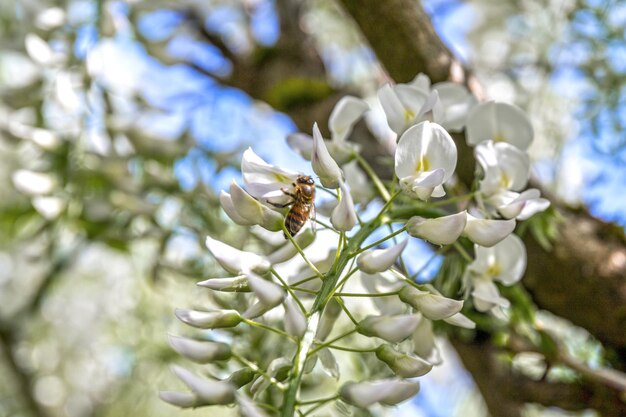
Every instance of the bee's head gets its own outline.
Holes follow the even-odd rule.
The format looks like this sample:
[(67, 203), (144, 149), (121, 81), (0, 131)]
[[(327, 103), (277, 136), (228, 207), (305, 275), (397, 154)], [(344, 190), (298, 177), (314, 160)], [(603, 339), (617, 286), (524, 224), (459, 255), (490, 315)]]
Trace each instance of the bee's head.
[(299, 175), (296, 181), (299, 184), (314, 185), (314, 181), (311, 176)]

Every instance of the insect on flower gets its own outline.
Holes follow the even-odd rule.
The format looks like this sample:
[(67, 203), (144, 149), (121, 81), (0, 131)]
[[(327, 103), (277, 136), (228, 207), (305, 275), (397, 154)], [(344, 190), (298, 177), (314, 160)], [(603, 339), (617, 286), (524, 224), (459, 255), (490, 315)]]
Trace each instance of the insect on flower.
[[(307, 220), (311, 220), (312, 229), (315, 230), (315, 208), (314, 204), (315, 194), (315, 185), (313, 179), (309, 176), (299, 175), (293, 184), (294, 192), (284, 188), (280, 188), (282, 192), (292, 198), (291, 202), (284, 204), (273, 203), (267, 200), (267, 202), (277, 208), (291, 207), (285, 218), (285, 227), (291, 236), (295, 236), (304, 225)], [(287, 235), (284, 233), (285, 239), (287, 239)]]

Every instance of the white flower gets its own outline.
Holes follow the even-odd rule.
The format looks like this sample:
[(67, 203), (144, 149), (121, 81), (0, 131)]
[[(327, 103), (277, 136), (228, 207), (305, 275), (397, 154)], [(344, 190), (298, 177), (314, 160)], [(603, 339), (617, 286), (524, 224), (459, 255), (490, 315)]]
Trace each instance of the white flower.
[(168, 339), (170, 344), (174, 350), (183, 356), (195, 362), (203, 364), (215, 361), (226, 360), (231, 357), (231, 351), (229, 346), (225, 343), (209, 341), (201, 341), (169, 335)]
[(253, 196), (263, 201), (270, 199), (277, 203), (286, 203), (291, 199), (280, 190), (282, 187), (291, 187), (299, 174), (295, 172), (272, 166), (256, 155), (252, 149), (248, 148), (243, 155), (241, 166), (241, 170), (247, 191)]
[(504, 239), (512, 233), (515, 227), (516, 223), (515, 219), (505, 220), (479, 219), (467, 213), (467, 222), (463, 234), (469, 238), (473, 242), (485, 247), (491, 247)]
[(395, 171), (404, 190), (411, 195), (420, 199), (425, 200), (432, 196), (440, 197), (446, 194), (441, 185), (451, 177), (455, 169), (457, 161), (457, 149), (450, 135), (438, 124), (426, 121), (408, 129), (400, 138), (395, 156)]
[(387, 364), (392, 371), (397, 375), (406, 378), (417, 377), (425, 375), (432, 369), (433, 365), (421, 358), (416, 356), (412, 356), (395, 350), (391, 345), (383, 344), (376, 349), (376, 357), (383, 362)]
[(319, 357), (322, 367), (323, 371), (329, 376), (335, 379), (339, 379), (340, 373), (338, 364), (336, 359), (331, 350), (326, 348), (320, 350), (317, 354)]
[(23, 193), (31, 195), (42, 195), (51, 193), (57, 187), (57, 180), (51, 174), (21, 169), (14, 172), (12, 176), (13, 183), (17, 190)]
[(360, 321), (357, 327), (358, 332), (364, 335), (378, 337), (393, 343), (398, 343), (411, 335), (417, 326), (420, 320), (420, 315), (411, 314), (409, 315), (387, 316), (367, 316), (364, 320)]
[(364, 101), (358, 98), (349, 95), (343, 97), (338, 101), (330, 115), (328, 125), (331, 132), (331, 139), (334, 141), (343, 142), (350, 134), (354, 125), (369, 108), (368, 104)]
[(223, 278), (210, 278), (206, 280), (198, 282), (196, 285), (207, 288), (217, 291), (228, 292), (249, 292), (251, 291), (248, 284), (248, 281), (245, 275), (239, 275), (239, 276)]
[(370, 250), (363, 253), (357, 258), (357, 264), (360, 270), (366, 273), (371, 274), (384, 271), (392, 267), (405, 248), (408, 242), (408, 239), (405, 240), (393, 246), (383, 249)]
[(225, 405), (233, 403), (235, 399), (235, 387), (228, 382), (211, 380), (198, 376), (189, 371), (184, 368), (174, 365), (172, 368), (173, 373), (192, 390), (196, 397), (199, 404), (206, 405)]
[(462, 233), (466, 225), (467, 216), (465, 211), (451, 215), (428, 219), (417, 216), (410, 218), (406, 225), (409, 235), (427, 240), (432, 243), (440, 245), (446, 245), (454, 243)]
[(353, 382), (348, 382), (341, 387), (340, 392), (341, 399), (348, 403), (362, 408), (366, 408), (376, 403), (381, 403), (387, 405), (395, 405), (412, 397), (418, 392), (420, 387), (418, 382), (404, 380), (400, 379), (392, 378), (357, 383)]
[(524, 112), (517, 107), (509, 104), (490, 101), (478, 105), (469, 113), (467, 118), (466, 133), (467, 141), (469, 145), (473, 146), (487, 140), (492, 140), (495, 142), (506, 142), (511, 144), (524, 151), (529, 147), (533, 139), (534, 132), (530, 121)]
[(318, 327), (315, 336), (316, 340), (324, 341), (328, 336), (332, 330), (342, 310), (341, 306), (332, 298), (327, 304), (320, 318)]
[(201, 405), (197, 397), (193, 393), (189, 392), (162, 391), (161, 391), (159, 393), (159, 398), (164, 401), (172, 405), (183, 408), (187, 408), (196, 407)]
[(318, 176), (323, 186), (330, 188), (338, 188), (343, 176), (342, 172), (337, 163), (330, 155), (323, 139), (316, 122), (313, 127), (313, 150), (311, 158), (311, 165), (313, 170)]
[(457, 313), (443, 320), (449, 324), (468, 329), (473, 329), (477, 326), (473, 321), (466, 316), (461, 313)]
[(286, 332), (292, 336), (299, 337), (303, 336), (307, 328), (307, 323), (306, 318), (300, 308), (297, 304), (292, 297), (287, 297), (284, 302), (283, 305), (285, 312), (285, 328)]
[(233, 180), (230, 186), (230, 194), (223, 192), (220, 195), (220, 201), (224, 210), (235, 223), (242, 225), (253, 225), (257, 224), (266, 229), (272, 231), (277, 231), (282, 230), (283, 218), (281, 214), (269, 208), (257, 200), (236, 184)]
[(466, 271), (473, 289), (472, 294), (476, 308), (480, 311), (488, 311), (498, 306), (506, 307), (510, 304), (505, 298), (501, 297), (494, 281), (498, 281), (507, 286), (513, 285), (521, 279), (526, 268), (527, 260), (526, 249), (520, 238), (512, 234), (493, 247), (487, 248), (475, 245), (475, 254), (476, 258), (468, 267)]
[(509, 191), (502, 192), (494, 195), (484, 200), (484, 203), (495, 208), (495, 209), (503, 218), (508, 219), (515, 218), (518, 220), (525, 220), (537, 213), (546, 210), (550, 204), (548, 200), (540, 197), (540, 191), (533, 188), (520, 193)]
[(285, 296), (285, 292), (282, 287), (251, 272), (246, 274), (248, 281), (250, 287), (260, 301), (256, 304), (252, 305), (242, 316), (249, 318), (254, 318), (259, 316), (279, 305), (283, 300)]
[(432, 89), (437, 91), (441, 105), (442, 111), (441, 119), (434, 119), (449, 131), (460, 132), (465, 125), (468, 115), (471, 110), (477, 103), (476, 98), (469, 92), (465, 86), (450, 82), (443, 82), (432, 85)]
[(175, 310), (175, 314), (178, 319), (193, 327), (204, 329), (227, 328), (236, 326), (243, 320), (236, 310), (222, 310), (198, 311), (179, 308)]
[(432, 103), (428, 101), (429, 97), (429, 93), (414, 85), (406, 84), (399, 84), (394, 86), (387, 84), (378, 90), (378, 97), (386, 116), (389, 127), (399, 136), (409, 127), (422, 120), (422, 116), (429, 110), (428, 107), (432, 107)]
[(399, 295), (400, 299), (422, 313), (426, 317), (432, 320), (439, 320), (450, 317), (460, 311), (463, 305), (463, 301), (447, 298), (438, 294), (434, 294), (428, 291), (422, 291), (412, 286), (406, 285), (400, 291)]
[(357, 222), (357, 218), (351, 194), (346, 184), (342, 181), (340, 181), (339, 185), (341, 192), (341, 199), (337, 205), (332, 211), (330, 220), (332, 224), (337, 230), (344, 231), (348, 231), (352, 229)]
[(267, 258), (261, 256), (254, 253), (241, 251), (210, 237), (206, 237), (206, 245), (208, 249), (222, 267), (228, 271), (235, 274), (243, 272), (253, 271), (259, 273), (263, 273), (268, 271), (271, 265)]
[(484, 173), (484, 177), (480, 182), (480, 192), (487, 196), (507, 190), (520, 191), (526, 187), (530, 173), (530, 161), (527, 153), (507, 143), (495, 143), (492, 141), (487, 141), (478, 145), (475, 150), (476, 158)]

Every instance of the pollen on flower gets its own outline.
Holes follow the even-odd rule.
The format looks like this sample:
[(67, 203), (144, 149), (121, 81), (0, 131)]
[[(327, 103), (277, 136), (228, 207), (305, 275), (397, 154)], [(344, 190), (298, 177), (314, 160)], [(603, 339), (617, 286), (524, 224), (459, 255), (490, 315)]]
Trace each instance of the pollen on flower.
[(415, 169), (416, 172), (425, 172), (429, 170), (430, 163), (429, 162), (427, 158), (423, 155), (422, 155), (418, 161), (417, 165)]
[(509, 189), (509, 186), (510, 188), (512, 182), (508, 175), (504, 172), (502, 172), (500, 178), (499, 185), (504, 189)]
[(493, 140), (494, 143), (503, 142), (508, 142), (505, 136), (505, 135), (500, 132), (496, 132), (494, 135)]
[(501, 265), (496, 262), (491, 262), (493, 263), (490, 263), (489, 267), (486, 272), (489, 277), (495, 277), (499, 276), (502, 271)]
[(408, 109), (406, 109), (404, 113), (405, 122), (407, 123), (411, 123), (415, 118), (415, 113)]

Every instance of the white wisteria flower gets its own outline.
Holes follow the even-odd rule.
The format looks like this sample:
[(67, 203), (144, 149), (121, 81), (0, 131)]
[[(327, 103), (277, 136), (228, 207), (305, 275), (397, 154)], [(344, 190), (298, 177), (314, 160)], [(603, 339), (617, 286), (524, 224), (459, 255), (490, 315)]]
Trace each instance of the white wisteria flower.
[(357, 264), (360, 270), (365, 273), (372, 274), (385, 271), (395, 264), (396, 261), (406, 247), (408, 240), (407, 238), (401, 242), (388, 248), (383, 249), (369, 250), (361, 254), (357, 259)]
[(341, 387), (340, 392), (341, 399), (348, 403), (362, 408), (366, 408), (376, 403), (380, 403), (386, 405), (394, 405), (404, 401), (416, 395), (419, 390), (420, 386), (418, 382), (394, 378), (389, 379), (382, 379), (374, 381), (368, 381), (356, 383), (354, 382), (348, 382)]
[(488, 196), (504, 191), (522, 191), (527, 185), (530, 173), (530, 160), (527, 153), (507, 143), (495, 143), (492, 141), (485, 141), (477, 146), (475, 150), (476, 159), (484, 174), (483, 178), (480, 182), (480, 194)]
[(340, 231), (349, 231), (354, 227), (357, 221), (357, 217), (356, 212), (350, 191), (347, 186), (343, 181), (340, 181), (339, 186), (341, 193), (341, 198), (339, 202), (332, 212), (330, 220), (333, 226)]
[(168, 339), (170, 344), (174, 350), (183, 356), (197, 363), (204, 364), (215, 361), (228, 360), (231, 356), (231, 351), (230, 346), (222, 342), (206, 341), (202, 341), (169, 335)]
[(241, 169), (246, 190), (253, 196), (261, 201), (265, 201), (269, 199), (277, 203), (284, 203), (288, 202), (290, 198), (281, 191), (281, 188), (290, 188), (299, 174), (293, 171), (287, 170), (270, 165), (261, 158), (249, 147), (244, 153), (242, 158)]
[(476, 145), (484, 141), (491, 140), (495, 142), (506, 142), (511, 144), (524, 151), (528, 149), (533, 139), (534, 134), (532, 126), (529, 119), (523, 111), (515, 106), (505, 103), (490, 101), (478, 105), (467, 115), (466, 136), (468, 144), (472, 146)]
[(424, 317), (420, 314), (418, 314), (419, 320), (414, 330), (412, 338), (413, 349), (413, 353), (424, 359), (433, 365), (437, 365), (441, 363), (441, 356), (435, 340), (435, 335), (433, 329), (432, 321)]
[[(191, 389), (196, 398), (196, 403), (204, 405), (225, 405), (234, 403), (236, 388), (230, 382), (211, 380), (196, 375), (184, 368), (174, 365), (171, 370), (181, 381)], [(161, 395), (161, 398), (165, 400), (172, 399), (172, 400), (181, 399), (171, 394)]]
[(250, 292), (251, 290), (248, 284), (248, 280), (245, 275), (239, 275), (234, 277), (216, 278), (210, 278), (203, 281), (197, 282), (197, 285), (203, 287), (208, 288), (215, 291), (230, 292)]
[(337, 163), (330, 155), (326, 147), (325, 142), (317, 125), (316, 122), (313, 127), (313, 149), (311, 159), (311, 165), (313, 170), (318, 176), (323, 186), (330, 188), (338, 188), (343, 179), (343, 174)]
[(432, 370), (433, 365), (420, 357), (401, 352), (393, 348), (392, 345), (384, 344), (375, 349), (376, 357), (387, 365), (398, 376), (406, 378), (419, 377), (426, 374)]
[(512, 233), (516, 226), (516, 222), (514, 219), (502, 220), (477, 218), (466, 212), (467, 220), (463, 234), (476, 244), (486, 247), (491, 247), (504, 239)]
[(409, 235), (426, 240), (432, 243), (440, 245), (446, 245), (454, 243), (461, 235), (466, 225), (467, 217), (466, 212), (464, 211), (458, 213), (446, 216), (435, 218), (425, 218), (418, 216), (411, 217), (406, 225), (407, 231)]
[(271, 209), (257, 200), (236, 184), (233, 180), (230, 186), (230, 194), (222, 191), (220, 195), (220, 200), (222, 207), (229, 217), (236, 223), (240, 225), (250, 226), (257, 224), (266, 229), (272, 231), (277, 231), (282, 230), (283, 218), (281, 214)]
[(430, 93), (417, 86), (409, 84), (398, 84), (394, 86), (387, 84), (378, 90), (378, 98), (385, 113), (388, 125), (398, 136), (402, 135), (409, 127), (424, 120), (427, 113), (431, 111), (436, 111), (438, 100), (438, 94), (435, 92)]
[(242, 320), (242, 318), (236, 310), (220, 310), (200, 311), (177, 308), (175, 312), (176, 317), (184, 323), (196, 328), (205, 329), (227, 328), (237, 326)]
[(453, 175), (457, 162), (457, 150), (453, 140), (443, 127), (435, 123), (425, 121), (408, 129), (400, 138), (395, 155), (395, 171), (403, 190), (412, 196), (425, 201), (432, 196), (441, 197), (446, 195), (442, 185)]
[[(352, 131), (354, 125), (363, 115), (369, 109), (369, 105), (363, 100), (352, 96), (345, 96), (337, 102), (330, 116), (328, 124), (331, 135), (331, 140), (323, 140), (328, 151), (335, 161), (341, 165), (348, 162), (353, 156), (354, 152), (358, 151), (359, 147), (356, 143), (351, 143), (346, 141)], [(287, 135), (287, 143), (293, 150), (307, 160), (311, 160), (313, 151), (313, 139), (310, 135), (299, 132)]]
[(404, 314), (406, 315), (390, 316), (383, 315), (379, 316), (370, 315), (358, 323), (357, 331), (364, 335), (378, 337), (393, 343), (398, 343), (407, 338), (414, 332), (420, 320), (420, 316), (415, 314)]
[(242, 251), (232, 247), (220, 241), (207, 236), (206, 241), (206, 245), (208, 249), (220, 265), (227, 271), (235, 274), (252, 271), (259, 273), (264, 273), (268, 271), (271, 265), (268, 259), (255, 253)]
[(461, 132), (465, 126), (468, 114), (477, 104), (476, 98), (468, 90), (465, 86), (455, 83), (447, 82), (433, 84), (432, 89), (438, 93), (439, 99), (441, 105), (442, 113), (439, 119), (434, 120), (448, 130), (454, 132)]
[(421, 313), (426, 317), (432, 320), (439, 320), (450, 317), (460, 311), (463, 305), (463, 301), (451, 299), (438, 294), (420, 290), (412, 286), (406, 285), (399, 291), (399, 296), (402, 301), (410, 305)]
[(292, 336), (299, 337), (303, 336), (307, 328), (307, 322), (304, 314), (294, 299), (289, 296), (284, 301), (283, 305), (285, 312), (285, 331)]
[(506, 286), (513, 285), (521, 279), (526, 268), (527, 260), (526, 249), (520, 238), (512, 234), (493, 247), (487, 248), (475, 245), (475, 259), (466, 270), (466, 277), (473, 289), (472, 294), (476, 309), (480, 311), (488, 311), (498, 306), (507, 307), (510, 303), (500, 295), (494, 280)]
[(256, 304), (252, 305), (247, 311), (243, 313), (243, 316), (247, 318), (254, 318), (259, 316), (281, 304), (285, 296), (285, 292), (282, 287), (251, 272), (246, 274), (246, 276), (250, 287), (259, 300)]
[(549, 200), (540, 197), (540, 191), (533, 188), (520, 193), (509, 191), (500, 192), (483, 200), (483, 204), (488, 208), (492, 207), (495, 212), (506, 219), (510, 219), (514, 218), (521, 221), (526, 220), (534, 215), (547, 209), (550, 205)]

